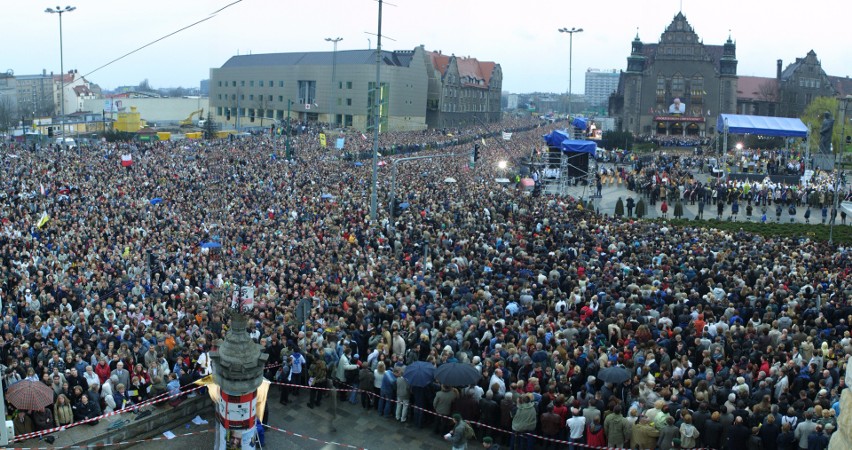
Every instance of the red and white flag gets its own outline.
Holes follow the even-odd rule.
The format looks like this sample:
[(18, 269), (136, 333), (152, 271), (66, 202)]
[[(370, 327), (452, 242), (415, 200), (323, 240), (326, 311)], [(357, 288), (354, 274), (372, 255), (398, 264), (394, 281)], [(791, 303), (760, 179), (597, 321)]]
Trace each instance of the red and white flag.
[(44, 185), (40, 183), (40, 192), (42, 196), (46, 195), (46, 191)]
[(133, 164), (132, 155), (129, 153), (125, 154), (123, 154), (121, 158), (121, 165), (125, 167), (129, 167)]
[(363, 133), (361, 133), (362, 140), (367, 140), (367, 136)]

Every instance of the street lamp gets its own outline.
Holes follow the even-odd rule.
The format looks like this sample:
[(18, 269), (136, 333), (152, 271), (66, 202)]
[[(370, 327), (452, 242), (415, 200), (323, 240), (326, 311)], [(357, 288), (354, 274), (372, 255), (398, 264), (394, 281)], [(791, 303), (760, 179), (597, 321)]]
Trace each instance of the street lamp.
[(336, 59), (337, 43), (344, 39), (340, 37), (335, 38), (325, 38), (325, 41), (332, 42), (334, 47), (333, 52), (332, 79), (331, 83), (332, 87), (331, 91), (332, 97), (330, 102), (331, 104), (331, 113), (333, 122), (336, 127), (337, 125), (336, 114), (336, 110), (335, 106), (337, 99), (335, 92), (336, 76)]
[(573, 34), (583, 32), (582, 28), (572, 28), (571, 29), (565, 28), (560, 28), (558, 31), (561, 33), (569, 33), (569, 84), (568, 113), (569, 119), (571, 115), (572, 85), (572, 68), (573, 46)]
[(74, 11), (77, 7), (67, 6), (63, 9), (58, 6), (55, 9), (47, 7), (45, 11), (47, 13), (59, 15), (59, 25), (60, 47), (60, 65), (61, 75), (60, 92), (61, 96), (62, 136), (63, 143), (64, 145), (65, 133), (64, 121), (65, 115), (64, 90), (64, 67), (63, 44), (62, 21), (62, 15), (65, 13)]

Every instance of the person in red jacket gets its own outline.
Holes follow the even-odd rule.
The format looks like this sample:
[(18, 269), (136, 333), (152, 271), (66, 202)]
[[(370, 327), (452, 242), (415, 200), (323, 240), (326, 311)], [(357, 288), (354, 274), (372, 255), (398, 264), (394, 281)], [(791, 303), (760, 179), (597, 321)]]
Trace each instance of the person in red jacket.
[(592, 424), (587, 425), (586, 434), (587, 437), (586, 442), (587, 446), (596, 447), (606, 447), (606, 441), (605, 432), (600, 420), (600, 416), (596, 416)]
[(101, 386), (110, 378), (111, 372), (110, 366), (107, 363), (105, 358), (101, 358), (98, 363), (94, 368), (94, 371), (97, 375), (100, 381)]
[(660, 210), (662, 214), (662, 218), (667, 218), (668, 205), (666, 201), (667, 200), (663, 200), (660, 207)]

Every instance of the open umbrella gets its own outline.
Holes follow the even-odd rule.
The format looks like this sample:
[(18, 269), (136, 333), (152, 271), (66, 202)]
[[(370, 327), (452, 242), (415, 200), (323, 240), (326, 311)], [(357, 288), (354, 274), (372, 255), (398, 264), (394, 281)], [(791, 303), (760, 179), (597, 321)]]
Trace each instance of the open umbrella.
[(533, 179), (529, 178), (522, 178), (520, 182), (521, 186), (526, 187), (531, 187), (535, 185), (535, 181)]
[(435, 369), (431, 363), (423, 361), (417, 361), (406, 367), (403, 377), (407, 380), (410, 385), (414, 387), (424, 387), (430, 385), (434, 379)]
[(601, 370), (597, 373), (597, 378), (602, 381), (608, 383), (618, 384), (623, 382), (630, 378), (630, 374), (628, 370), (622, 367), (615, 366), (617, 367), (608, 367)]
[(321, 199), (332, 199), (335, 197), (331, 194), (325, 193), (320, 196)]
[(472, 365), (461, 363), (446, 363), (438, 367), (435, 373), (435, 378), (444, 385), (457, 387), (464, 386), (468, 386), (476, 383), (483, 376)]
[(6, 400), (20, 410), (41, 411), (47, 406), (52, 404), (54, 395), (53, 389), (41, 382), (29, 380), (22, 380), (9, 387), (6, 393)]
[(205, 248), (209, 249), (214, 248), (221, 248), (222, 244), (218, 242), (214, 242), (210, 241), (212, 242), (207, 242), (200, 244), (201, 248)]
[(399, 204), (399, 208), (402, 209), (406, 209), (410, 207), (410, 204), (407, 202), (403, 202)]
[(450, 177), (444, 179), (444, 183), (455, 183), (458, 181), (454, 178)]
[(163, 199), (158, 197), (150, 200), (150, 204), (153, 205), (157, 205), (163, 202)]
[(362, 167), (364, 164), (361, 162), (356, 162), (355, 161), (354, 166), (358, 167)]
[(496, 178), (495, 181), (496, 182), (500, 184), (506, 184), (510, 183), (510, 180), (507, 178)]

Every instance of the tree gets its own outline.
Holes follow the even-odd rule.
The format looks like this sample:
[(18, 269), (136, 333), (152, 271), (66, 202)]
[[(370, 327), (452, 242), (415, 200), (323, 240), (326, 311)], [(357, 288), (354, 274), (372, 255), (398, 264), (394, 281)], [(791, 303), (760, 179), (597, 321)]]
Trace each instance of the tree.
[(779, 99), (778, 86), (777, 81), (774, 80), (770, 81), (766, 81), (762, 83), (758, 86), (758, 90), (757, 95), (758, 100), (770, 103), (776, 103)]
[(675, 218), (679, 218), (678, 219), (682, 217), (684, 212), (683, 209), (683, 205), (681, 201), (682, 200), (678, 200), (675, 205), (673, 214)]
[(645, 215), (646, 211), (646, 205), (644, 199), (640, 199), (636, 206), (636, 217), (640, 219)]
[(153, 89), (150, 85), (148, 80), (147, 78), (142, 81), (141, 81), (137, 87), (139, 91), (144, 92), (154, 91), (153, 90)]
[(825, 112), (829, 112), (836, 122), (832, 133), (832, 137), (831, 141), (835, 150), (838, 151), (841, 147), (842, 124), (837, 121), (838, 102), (836, 98), (830, 97), (816, 97), (806, 108), (801, 118), (810, 131), (811, 135), (810, 141), (811, 151), (818, 151), (820, 138), (820, 131)]
[(617, 217), (623, 217), (624, 215), (624, 203), (621, 197), (619, 197), (615, 206), (614, 215)]
[(218, 129), (217, 125), (213, 119), (212, 112), (208, 111), (208, 113), (204, 127), (204, 139), (214, 139), (216, 136), (216, 132)]
[(7, 132), (9, 129), (14, 128), (18, 120), (17, 114), (15, 110), (15, 106), (9, 98), (5, 95), (0, 97), (0, 131)]

